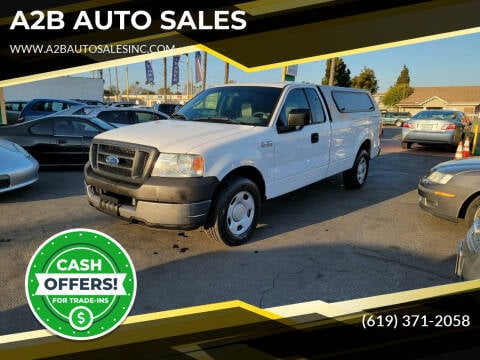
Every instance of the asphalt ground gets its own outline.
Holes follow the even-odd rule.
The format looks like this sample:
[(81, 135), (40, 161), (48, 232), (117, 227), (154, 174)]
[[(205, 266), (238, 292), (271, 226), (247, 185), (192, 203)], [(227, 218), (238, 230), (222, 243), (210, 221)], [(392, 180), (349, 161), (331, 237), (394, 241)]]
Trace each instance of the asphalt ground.
[(29, 260), (39, 245), (58, 232), (73, 228), (88, 228), (102, 231), (120, 242), (130, 255), (136, 268), (138, 282), (137, 295), (131, 314), (140, 314), (236, 299), (264, 308), (315, 300), (333, 302), (457, 282), (454, 273), (456, 245), (466, 232), (465, 224), (449, 222), (432, 216), (418, 208), (416, 188), (419, 178), (433, 165), (453, 158), (454, 154), (442, 149), (415, 147), (409, 150), (400, 149), (400, 128), (386, 128), (382, 137), (383, 149), (379, 157), (371, 161), (368, 179), (364, 187), (357, 190), (348, 190), (343, 187), (340, 176), (335, 176), (289, 194), (269, 201), (264, 204), (259, 226), (250, 242), (244, 246), (229, 248), (206, 237), (202, 230), (184, 231), (161, 230), (128, 223), (101, 213), (88, 205), (83, 188), (83, 174), (81, 169), (42, 170), (36, 185), (0, 195), (0, 335), (42, 328), (29, 309), (24, 292), (24, 277)]

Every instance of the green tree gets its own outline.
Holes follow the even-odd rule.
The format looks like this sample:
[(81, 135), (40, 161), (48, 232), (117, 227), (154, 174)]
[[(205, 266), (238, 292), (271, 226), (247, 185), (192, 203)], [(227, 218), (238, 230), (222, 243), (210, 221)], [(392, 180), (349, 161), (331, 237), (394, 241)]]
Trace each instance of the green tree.
[(406, 98), (412, 94), (414, 90), (410, 85), (410, 81), (409, 70), (406, 65), (404, 65), (397, 79), (395, 84), (391, 87), (389, 89), (385, 94), (381, 102), (388, 107), (394, 106), (398, 104), (402, 100)]
[(368, 89), (373, 95), (378, 91), (379, 86), (373, 69), (368, 68), (365, 66), (361, 73), (353, 78), (351, 86), (355, 88)]
[(413, 89), (407, 84), (397, 84), (391, 87), (384, 95), (382, 102), (385, 106), (389, 107), (397, 105), (401, 101), (409, 96), (413, 93)]
[[(338, 86), (346, 87), (350, 87), (351, 84), (350, 71), (347, 67), (342, 58), (336, 58), (335, 63), (335, 67), (334, 80), (333, 85)], [(330, 73), (331, 63), (332, 59), (328, 59), (326, 63), (325, 75), (322, 80), (322, 84), (327, 85), (329, 84)]]
[(406, 65), (403, 65), (403, 67), (396, 81), (395, 85), (400, 85), (405, 84), (409, 86), (410, 85), (410, 81), (409, 70)]

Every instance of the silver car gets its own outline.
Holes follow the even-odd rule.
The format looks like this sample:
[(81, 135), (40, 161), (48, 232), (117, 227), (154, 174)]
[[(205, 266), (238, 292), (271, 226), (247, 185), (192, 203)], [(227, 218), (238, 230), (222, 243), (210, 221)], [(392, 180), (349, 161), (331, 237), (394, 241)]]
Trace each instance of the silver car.
[(457, 252), (457, 259), (455, 269), (455, 274), (463, 280), (471, 280), (480, 278), (480, 219), (477, 219), (469, 229), (465, 238), (460, 241)]
[(435, 215), (456, 222), (460, 219), (464, 219), (467, 226), (471, 226), (475, 220), (480, 217), (480, 157), (472, 157), (464, 159), (443, 162), (435, 166), (421, 178), (418, 184), (418, 204), (422, 209)]
[(456, 149), (458, 143), (462, 140), (463, 134), (467, 119), (464, 113), (454, 110), (427, 110), (419, 112), (408, 121), (403, 124), (402, 133), (402, 148), (409, 149), (415, 143), (422, 145), (449, 145), (452, 149)]
[(38, 175), (39, 165), (36, 159), (34, 159), (22, 146), (7, 140), (0, 140), (0, 193), (9, 191), (30, 185), (38, 180)]

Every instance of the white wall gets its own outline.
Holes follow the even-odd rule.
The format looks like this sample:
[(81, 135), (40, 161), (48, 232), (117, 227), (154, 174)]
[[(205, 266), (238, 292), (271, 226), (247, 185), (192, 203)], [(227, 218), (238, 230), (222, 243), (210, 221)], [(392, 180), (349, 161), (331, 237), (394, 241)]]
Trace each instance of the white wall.
[(103, 95), (104, 79), (99, 79), (76, 77), (72, 77), (67, 76), (57, 78), (49, 79), (23, 84), (4, 87), (4, 94), (5, 100), (29, 100), (33, 98), (51, 98), (74, 99), (103, 100)]

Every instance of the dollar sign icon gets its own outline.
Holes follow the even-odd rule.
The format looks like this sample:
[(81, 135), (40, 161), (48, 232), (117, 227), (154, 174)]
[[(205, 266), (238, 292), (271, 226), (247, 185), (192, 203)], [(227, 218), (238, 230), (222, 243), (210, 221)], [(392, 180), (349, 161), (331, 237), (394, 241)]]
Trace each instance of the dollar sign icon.
[(85, 322), (84, 314), (83, 312), (79, 312), (77, 316), (77, 320), (78, 318), (77, 322), (81, 325), (83, 325)]
[(92, 325), (94, 318), (92, 311), (88, 308), (84, 306), (79, 306), (72, 309), (69, 315), (69, 322), (71, 326), (75, 329), (79, 331), (83, 331), (88, 329)]

